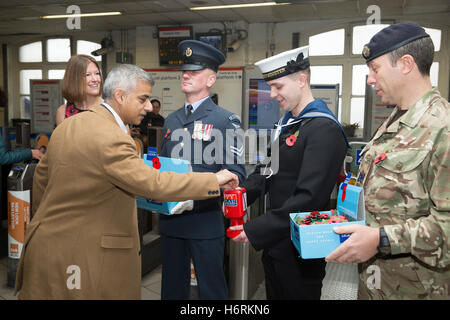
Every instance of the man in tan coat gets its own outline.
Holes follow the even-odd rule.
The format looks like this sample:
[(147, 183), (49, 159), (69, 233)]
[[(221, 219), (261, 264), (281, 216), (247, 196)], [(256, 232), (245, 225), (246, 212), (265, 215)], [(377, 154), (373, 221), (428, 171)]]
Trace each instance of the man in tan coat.
[(82, 114), (69, 118), (56, 128), (51, 138), (48, 151), (36, 168), (33, 186), (33, 215), (27, 230), (17, 273), (15, 291), (21, 299), (140, 299), (141, 262), (136, 213), (136, 196), (162, 201), (200, 200), (220, 195), (219, 187), (235, 187), (239, 181), (235, 175), (225, 170), (215, 173), (197, 173), (177, 174), (169, 172), (160, 172), (147, 166), (137, 155), (135, 144), (125, 128), (127, 124), (139, 124), (146, 112), (150, 112), (153, 81), (147, 73), (134, 65), (120, 65), (111, 71), (106, 80), (104, 90), (105, 102)]

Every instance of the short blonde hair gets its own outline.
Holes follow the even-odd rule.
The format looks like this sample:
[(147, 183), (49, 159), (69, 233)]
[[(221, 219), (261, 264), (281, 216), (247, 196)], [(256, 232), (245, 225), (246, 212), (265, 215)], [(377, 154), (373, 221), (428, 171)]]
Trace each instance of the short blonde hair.
[(96, 65), (100, 73), (101, 79), (99, 95), (101, 95), (103, 91), (103, 77), (101, 73), (101, 69), (96, 61), (93, 57), (86, 55), (79, 54), (72, 56), (68, 62), (62, 82), (62, 93), (64, 98), (69, 102), (82, 102), (85, 100), (86, 92), (86, 84), (85, 80), (87, 67), (91, 62)]
[(311, 71), (309, 67), (303, 70), (298, 71), (294, 73), (290, 74), (292, 79), (296, 79), (299, 75), (301, 73), (305, 75), (306, 77), (306, 81), (310, 86), (311, 72)]

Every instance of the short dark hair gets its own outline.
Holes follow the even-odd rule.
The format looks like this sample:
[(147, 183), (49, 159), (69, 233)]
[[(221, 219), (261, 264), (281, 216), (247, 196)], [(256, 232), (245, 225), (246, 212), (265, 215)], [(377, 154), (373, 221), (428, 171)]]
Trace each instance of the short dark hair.
[(392, 65), (394, 66), (399, 58), (405, 55), (411, 55), (414, 59), (422, 76), (430, 76), (430, 69), (433, 62), (434, 56), (434, 45), (432, 41), (431, 37), (423, 37), (407, 44), (389, 53), (391, 60)]
[(158, 102), (158, 103), (161, 107), (161, 103), (158, 99), (154, 98), (156, 99), (152, 99), (151, 98), (150, 103), (157, 102)]

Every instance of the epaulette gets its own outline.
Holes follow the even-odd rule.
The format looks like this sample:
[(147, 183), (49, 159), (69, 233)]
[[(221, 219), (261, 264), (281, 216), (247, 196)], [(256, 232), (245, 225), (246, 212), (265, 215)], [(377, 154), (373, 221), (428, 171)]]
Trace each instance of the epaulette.
[(235, 114), (233, 114), (229, 116), (229, 119), (234, 127), (235, 127), (235, 129), (241, 128), (241, 120), (239, 116)]

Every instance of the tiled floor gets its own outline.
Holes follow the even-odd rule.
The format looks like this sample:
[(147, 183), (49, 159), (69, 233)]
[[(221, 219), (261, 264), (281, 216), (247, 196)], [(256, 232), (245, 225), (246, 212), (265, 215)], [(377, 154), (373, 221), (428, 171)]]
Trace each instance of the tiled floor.
[[(145, 275), (142, 280), (141, 285), (141, 300), (160, 300), (161, 290), (161, 264), (151, 272)], [(8, 258), (4, 257), (0, 259), (0, 300), (15, 300), (18, 298), (13, 295), (13, 288), (7, 287), (7, 259)], [(251, 299), (252, 300), (265, 300), (265, 289), (263, 284), (262, 284)]]

